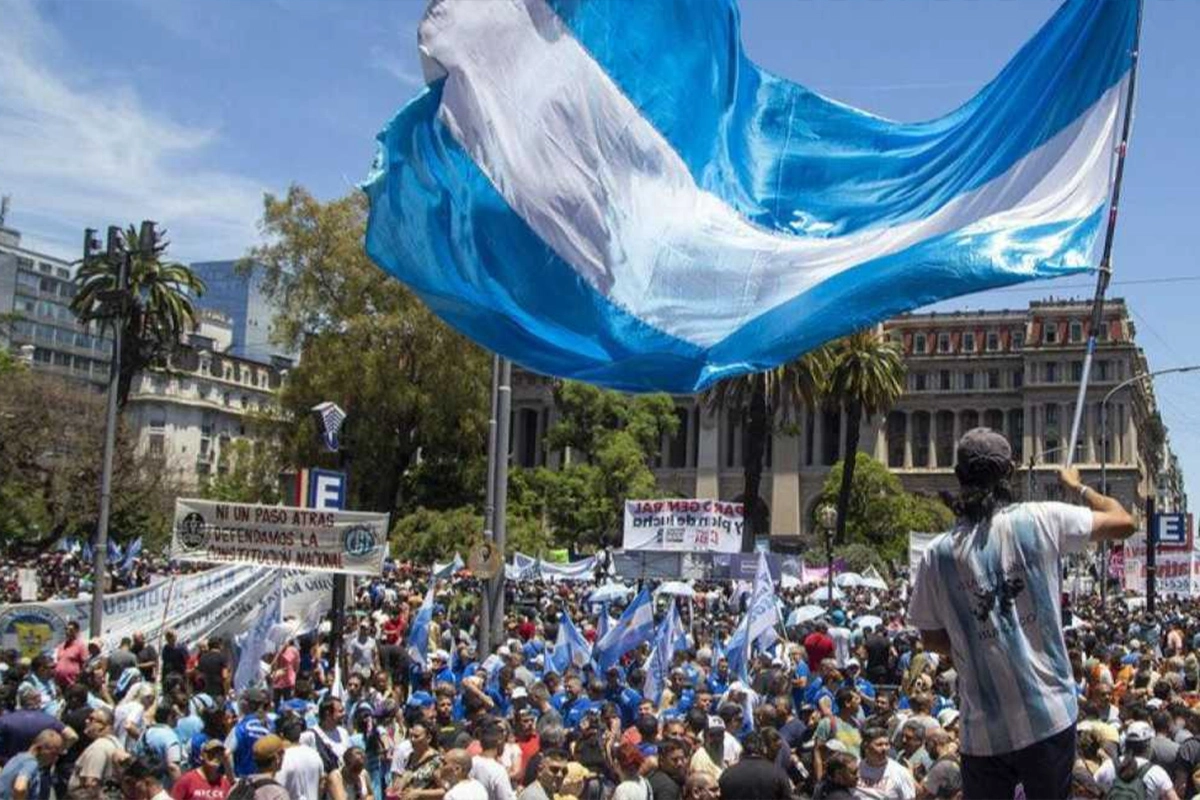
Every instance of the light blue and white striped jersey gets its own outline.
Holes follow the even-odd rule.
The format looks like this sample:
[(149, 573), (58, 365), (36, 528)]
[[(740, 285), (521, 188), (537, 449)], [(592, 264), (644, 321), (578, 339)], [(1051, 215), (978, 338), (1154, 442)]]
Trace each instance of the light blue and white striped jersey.
[(990, 521), (973, 527), (962, 524), (932, 541), (918, 565), (909, 607), (909, 622), (921, 630), (947, 630), (958, 673), (961, 704), (962, 753), (983, 756), (1014, 752), (1062, 731), (1076, 721), (1078, 706), (1060, 618), (1061, 555), (1085, 546), (1092, 528), (1091, 510), (1061, 503), (1026, 503), (1012, 505), (996, 513)]

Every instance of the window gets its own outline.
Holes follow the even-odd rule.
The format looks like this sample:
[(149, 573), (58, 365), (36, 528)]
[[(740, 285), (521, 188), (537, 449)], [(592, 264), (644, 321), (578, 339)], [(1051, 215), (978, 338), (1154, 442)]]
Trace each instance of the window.
[(996, 390), (1002, 388), (1001, 385), (1000, 371), (997, 369), (990, 369), (987, 373), (987, 388), (991, 390)]
[(32, 271), (34, 267), (34, 262), (30, 258), (19, 256), (16, 259), (16, 264), (19, 269), (30, 270)]
[(688, 425), (690, 416), (687, 409), (676, 407), (675, 414), (678, 422), (675, 434), (667, 439), (665, 467), (676, 469), (685, 468), (687, 464)]
[(1078, 321), (1072, 321), (1069, 325), (1069, 341), (1073, 343), (1078, 343), (1083, 341), (1083, 329), (1082, 322)]
[(937, 348), (939, 353), (947, 353), (951, 352), (951, 341), (950, 334), (944, 332), (938, 334), (937, 343)]
[(53, 363), (57, 366), (70, 367), (70, 357), (68, 354), (60, 352), (53, 352)]
[(1045, 406), (1045, 423), (1048, 428), (1057, 426), (1059, 422), (1059, 406), (1056, 404), (1049, 404)]
[(963, 375), (963, 384), (962, 388), (965, 390), (970, 391), (975, 389), (975, 380), (976, 376), (974, 372), (965, 372)]
[(952, 376), (950, 370), (941, 370), (939, 373), (939, 388), (943, 391), (947, 391), (951, 389), (952, 381)]
[(906, 418), (904, 412), (890, 412), (887, 417), (887, 432), (888, 466), (892, 468), (904, 468), (904, 457), (906, 446)]
[(972, 332), (965, 332), (962, 336), (962, 348), (963, 352), (973, 353), (976, 349), (975, 334)]
[(1043, 344), (1058, 344), (1058, 330), (1057, 325), (1053, 322), (1048, 321), (1044, 324), (1043, 335)]
[(1019, 388), (1023, 387), (1024, 377), (1024, 369), (1020, 367), (1017, 368), (1012, 371), (1012, 384), (1013, 388)]
[(1023, 330), (1014, 330), (1011, 335), (1011, 350), (1019, 350), (1023, 349), (1024, 342), (1025, 338)]
[(1000, 348), (1000, 340), (998, 332), (988, 332), (986, 338), (986, 348), (988, 352), (997, 352)]
[(918, 333), (914, 335), (913, 350), (915, 354), (925, 354), (927, 351), (927, 341), (925, 333)]
[(1044, 364), (1044, 383), (1055, 383), (1059, 382), (1058, 364), (1054, 362), (1049, 362)]
[(1106, 360), (1101, 360), (1096, 362), (1096, 379), (1099, 381), (1106, 381), (1110, 380), (1109, 374), (1110, 372), (1110, 363)]
[(40, 285), (40, 279), (34, 274), (26, 272), (19, 272), (17, 276), (17, 282), (18, 286), (34, 290), (38, 289)]
[(1074, 382), (1082, 381), (1083, 365), (1082, 361), (1071, 361), (1071, 380)]
[(164, 455), (165, 447), (165, 435), (155, 433), (148, 436), (148, 448), (150, 455), (160, 457)]
[(150, 410), (149, 417), (149, 426), (153, 429), (161, 429), (165, 428), (166, 422), (166, 414), (164, 409), (160, 407), (155, 407)]
[(923, 372), (917, 372), (913, 374), (913, 387), (914, 391), (927, 391), (927, 375)]
[(44, 274), (53, 274), (53, 268), (51, 264), (44, 262), (39, 262), (37, 266), (39, 271)]
[(1097, 337), (1097, 340), (1103, 342), (1108, 341), (1109, 337), (1109, 322), (1107, 321), (1100, 325), (1096, 333)]
[(53, 294), (57, 293), (58, 282), (52, 278), (41, 278), (39, 282), (39, 290), (46, 293)]

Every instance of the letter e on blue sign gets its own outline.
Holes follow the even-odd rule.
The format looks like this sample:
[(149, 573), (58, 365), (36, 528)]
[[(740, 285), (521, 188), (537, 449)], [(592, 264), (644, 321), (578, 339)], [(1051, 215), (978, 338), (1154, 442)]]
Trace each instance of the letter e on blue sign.
[(330, 510), (344, 510), (345, 498), (346, 476), (344, 472), (316, 469), (311, 469), (309, 475), (309, 488), (308, 507), (313, 509)]
[(1156, 516), (1157, 528), (1157, 541), (1160, 546), (1184, 546), (1188, 544), (1186, 514), (1160, 514)]

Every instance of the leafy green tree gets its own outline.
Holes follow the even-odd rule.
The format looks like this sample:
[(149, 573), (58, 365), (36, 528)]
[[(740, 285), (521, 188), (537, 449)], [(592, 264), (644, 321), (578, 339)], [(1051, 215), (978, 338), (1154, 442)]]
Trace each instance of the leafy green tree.
[(129, 292), (125, 303), (110, 300), (119, 288), (119, 265), (103, 256), (90, 257), (80, 268), (75, 279), (77, 290), (70, 307), (82, 324), (94, 323), (110, 329), (119, 324), (123, 326), (121, 361), (118, 385), (118, 403), (123, 408), (127, 400), (134, 376), (153, 364), (162, 362), (178, 345), (183, 334), (193, 330), (196, 322), (196, 310), (192, 301), (204, 293), (206, 284), (185, 265), (166, 260), (167, 240), (159, 239), (151, 255), (143, 255), (139, 250), (137, 229), (132, 225), (122, 232), (123, 243), (130, 254)]
[(202, 485), (202, 496), (207, 499), (227, 502), (273, 504), (280, 502), (279, 475), (282, 467), (277, 440), (268, 437), (254, 441), (238, 439), (223, 447), (218, 457), (218, 471)]
[[(886, 412), (902, 393), (906, 368), (899, 347), (874, 329), (858, 331), (832, 344), (832, 360), (825, 389), (825, 398), (846, 411), (845, 453), (858, 452), (861, 421)], [(836, 540), (840, 545), (846, 542), (847, 514), (857, 459), (849, 458), (843, 460), (842, 492), (838, 495)]]
[(887, 568), (887, 563), (877, 550), (864, 543), (852, 543), (834, 549), (834, 559), (842, 559), (850, 571), (861, 573), (869, 568), (873, 567), (882, 574), (886, 574)]
[[(483, 541), (483, 514), (473, 507), (463, 506), (451, 509), (438, 510), (421, 507), (397, 520), (391, 530), (392, 553), (396, 558), (426, 563), (451, 560), (456, 552), (466, 558), (470, 549)], [(509, 514), (508, 538), (507, 549), (536, 555), (552, 547), (551, 539), (538, 523), (518, 513)]]
[(628, 395), (574, 382), (559, 382), (553, 392), (560, 417), (547, 433), (547, 449), (562, 451), (566, 464), (560, 469), (514, 470), (510, 477), (510, 508), (519, 509), (519, 517), (540, 523), (556, 546), (580, 549), (618, 543), (626, 500), (661, 496), (650, 466), (660, 447), (663, 436), (673, 435), (679, 427), (672, 399), (666, 394)]
[(733, 411), (739, 416), (746, 432), (743, 470), (743, 498), (747, 511), (743, 531), (742, 552), (752, 551), (761, 521), (758, 508), (767, 437), (772, 434), (774, 422), (786, 424), (799, 415), (802, 408), (812, 407), (821, 394), (830, 365), (831, 354), (829, 348), (820, 348), (774, 369), (732, 378), (718, 383), (703, 394), (702, 401), (710, 413)]
[[(907, 550), (909, 533), (949, 530), (954, 521), (954, 514), (939, 500), (908, 493), (903, 488), (899, 479), (882, 464), (864, 453), (856, 453), (856, 466), (852, 473), (852, 484), (847, 498), (846, 527), (847, 544), (862, 544), (868, 546), (886, 560), (903, 557)], [(822, 489), (821, 498), (816, 507), (834, 501), (842, 495), (843, 479), (846, 473), (839, 461), (831, 470)]]
[[(408, 290), (377, 267), (362, 249), (368, 205), (360, 192), (324, 204), (301, 187), (292, 186), (285, 196), (266, 196), (262, 224), (267, 243), (253, 250), (240, 269), (261, 274), (265, 291), (282, 311), (274, 320), (278, 342), (302, 349), (302, 360), (289, 376), (279, 399), (287, 416), (296, 421), (284, 435), (283, 460), (298, 466), (339, 466), (349, 470), (349, 508), (391, 512), (397, 518), (424, 506), (428, 511), (480, 505), (483, 498), (489, 389), (489, 356), (442, 323)], [(311, 407), (326, 400), (337, 402), (347, 413), (340, 456), (324, 453)]]

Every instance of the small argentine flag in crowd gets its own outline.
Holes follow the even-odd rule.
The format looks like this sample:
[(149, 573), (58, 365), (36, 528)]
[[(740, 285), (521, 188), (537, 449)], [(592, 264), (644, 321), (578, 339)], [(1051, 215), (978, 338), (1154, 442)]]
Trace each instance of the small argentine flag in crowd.
[(339, 432), (346, 418), (345, 412), (334, 402), (326, 401), (313, 407), (312, 411), (316, 413), (320, 421), (322, 436), (327, 449), (333, 453), (339, 450)]
[(592, 648), (578, 630), (570, 617), (565, 611), (560, 614), (560, 620), (556, 642), (547, 664), (555, 671), (561, 674), (565, 673), (572, 665), (579, 669), (583, 667), (592, 659)]
[(365, 245), (373, 261), (410, 287), (445, 321), (486, 347), (536, 371), (621, 389), (694, 392), (722, 379), (773, 367), (829, 341), (910, 309), (981, 290), (1084, 271), (1095, 265), (1093, 246), (1106, 218), (1134, 48), (1137, 1), (1068, 0), (978, 95), (938, 119), (905, 124), (860, 111), (758, 68), (742, 49), (736, 0), (505, 0), (441, 0), (430, 3), (417, 33), (427, 86), (380, 133), (377, 161), (364, 187), (372, 204)]
[(643, 588), (626, 609), (615, 624), (593, 648), (593, 657), (598, 668), (602, 672), (615, 665), (624, 654), (650, 640), (654, 633), (654, 617), (653, 600), (649, 588)]

